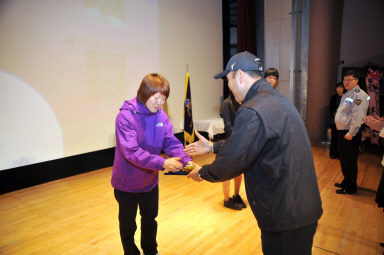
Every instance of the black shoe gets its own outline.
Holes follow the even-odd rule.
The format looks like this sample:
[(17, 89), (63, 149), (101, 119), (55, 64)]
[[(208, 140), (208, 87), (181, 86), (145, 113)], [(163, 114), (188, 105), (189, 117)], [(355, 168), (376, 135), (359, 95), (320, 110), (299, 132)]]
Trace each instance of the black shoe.
[(233, 196), (233, 200), (238, 204), (242, 207), (240, 208), (246, 208), (246, 205), (243, 201), (240, 195), (236, 195), (238, 196)]
[(335, 183), (334, 186), (339, 188), (343, 188), (343, 185), (340, 183)]
[(336, 190), (337, 195), (338, 194), (352, 194), (357, 192), (352, 192), (343, 188), (342, 188), (338, 190)]
[(231, 198), (227, 201), (224, 200), (224, 206), (228, 208), (236, 210), (240, 210), (242, 209), (240, 204), (236, 203), (233, 198)]

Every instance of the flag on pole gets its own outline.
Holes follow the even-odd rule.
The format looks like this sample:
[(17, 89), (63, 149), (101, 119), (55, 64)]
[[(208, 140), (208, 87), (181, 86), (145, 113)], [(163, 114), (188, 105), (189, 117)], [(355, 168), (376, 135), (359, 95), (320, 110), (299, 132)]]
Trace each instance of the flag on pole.
[(184, 146), (186, 145), (194, 142), (194, 131), (192, 113), (192, 104), (190, 88), (189, 70), (188, 70), (186, 75), (185, 82), (185, 92), (184, 113)]
[[(188, 69), (185, 80), (185, 91), (184, 112), (184, 146), (186, 145), (194, 142), (194, 130), (193, 126), (192, 109), (192, 105), (190, 88), (189, 71)], [(164, 175), (185, 175), (189, 174), (185, 171), (181, 170), (178, 172), (173, 172), (169, 171)]]

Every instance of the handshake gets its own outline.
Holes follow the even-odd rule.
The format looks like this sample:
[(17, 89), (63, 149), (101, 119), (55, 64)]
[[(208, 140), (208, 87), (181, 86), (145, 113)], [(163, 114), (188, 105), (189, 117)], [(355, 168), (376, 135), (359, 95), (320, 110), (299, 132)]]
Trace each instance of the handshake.
[[(210, 152), (213, 152), (213, 146), (212, 142), (211, 142), (206, 139), (196, 131), (195, 132), (196, 136), (200, 139), (199, 140), (193, 143), (186, 146), (184, 150), (184, 152), (191, 156), (206, 154)], [(204, 179), (200, 178), (199, 171), (202, 167), (196, 164), (195, 165), (186, 169), (187, 171), (189, 170), (188, 178), (192, 178), (195, 181), (199, 182), (204, 181), (202, 180)], [(192, 162), (188, 162), (192, 164), (194, 164)], [(185, 168), (189, 165), (187, 164)]]
[[(191, 178), (196, 181), (200, 182), (204, 180), (199, 177), (198, 173), (201, 168), (202, 167), (196, 164), (191, 161), (187, 163), (183, 168), (179, 157), (175, 157), (172, 158), (168, 158), (164, 163), (163, 169), (173, 172), (177, 172), (181, 170), (188, 173), (188, 178)], [(193, 143), (186, 146), (184, 150), (189, 156), (193, 156), (200, 155), (208, 153), (212, 151), (213, 152), (212, 146), (212, 142), (210, 142), (201, 135), (195, 130), (195, 133), (199, 140)]]
[(188, 173), (188, 178), (191, 178), (196, 181), (201, 181), (203, 180), (199, 177), (198, 172), (201, 168), (201, 166), (190, 161), (183, 167), (179, 157), (174, 157), (166, 159), (163, 166), (164, 170), (167, 170), (171, 172), (178, 172), (181, 170)]

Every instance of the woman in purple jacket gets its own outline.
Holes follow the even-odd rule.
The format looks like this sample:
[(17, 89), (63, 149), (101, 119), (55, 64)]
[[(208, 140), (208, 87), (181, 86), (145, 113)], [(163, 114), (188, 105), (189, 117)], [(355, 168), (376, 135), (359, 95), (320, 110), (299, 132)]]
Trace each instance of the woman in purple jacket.
[[(141, 221), (141, 247), (145, 255), (151, 255), (158, 254), (156, 238), (157, 232), (158, 199), (159, 195), (158, 186), (159, 179), (158, 174), (162, 170), (177, 172), (192, 159), (183, 152), (183, 144), (174, 136), (173, 126), (165, 113), (161, 108), (169, 96), (170, 90), (168, 81), (160, 74), (153, 73), (145, 76), (142, 81), (137, 93), (137, 97), (124, 102), (116, 119), (116, 148), (111, 182), (114, 189), (114, 194), (119, 206), (119, 212), (120, 234), (125, 255), (139, 255), (140, 251), (134, 243), (134, 236), (136, 229), (136, 221), (137, 205), (140, 209)], [(159, 155), (162, 151), (171, 158), (167, 159)]]

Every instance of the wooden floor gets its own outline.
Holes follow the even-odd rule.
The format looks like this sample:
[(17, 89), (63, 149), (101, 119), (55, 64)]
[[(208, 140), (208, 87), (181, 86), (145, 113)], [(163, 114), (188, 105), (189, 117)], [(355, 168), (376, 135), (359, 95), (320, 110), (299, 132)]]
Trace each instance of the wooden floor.
[[(117, 216), (118, 208), (110, 185), (111, 167), (5, 194), (0, 196), (0, 255), (24, 255), (29, 254), (44, 255), (123, 254), (120, 241)], [(261, 254), (260, 230), (249, 207), (240, 211), (231, 210), (223, 207), (222, 183), (213, 184), (206, 182), (196, 183), (183, 176), (171, 176), (160, 174), (160, 201), (158, 237), (159, 251), (162, 255), (193, 255)], [(374, 154), (364, 153), (360, 155), (358, 184), (359, 188), (357, 195), (337, 195), (333, 183), (342, 179), (338, 160), (329, 159), (326, 145), (312, 146), (315, 159), (315, 163), (323, 204), (324, 214), (320, 220), (314, 241), (313, 255), (343, 254), (348, 255), (368, 255), (383, 254), (384, 248), (379, 247), (378, 242), (384, 242), (384, 213), (373, 200), (383, 170), (380, 164), (380, 157)], [(213, 160), (212, 156), (194, 158), (200, 164), (208, 163)], [(139, 245), (140, 236), (139, 228), (135, 239)], [(244, 184), (240, 193), (245, 199)]]

